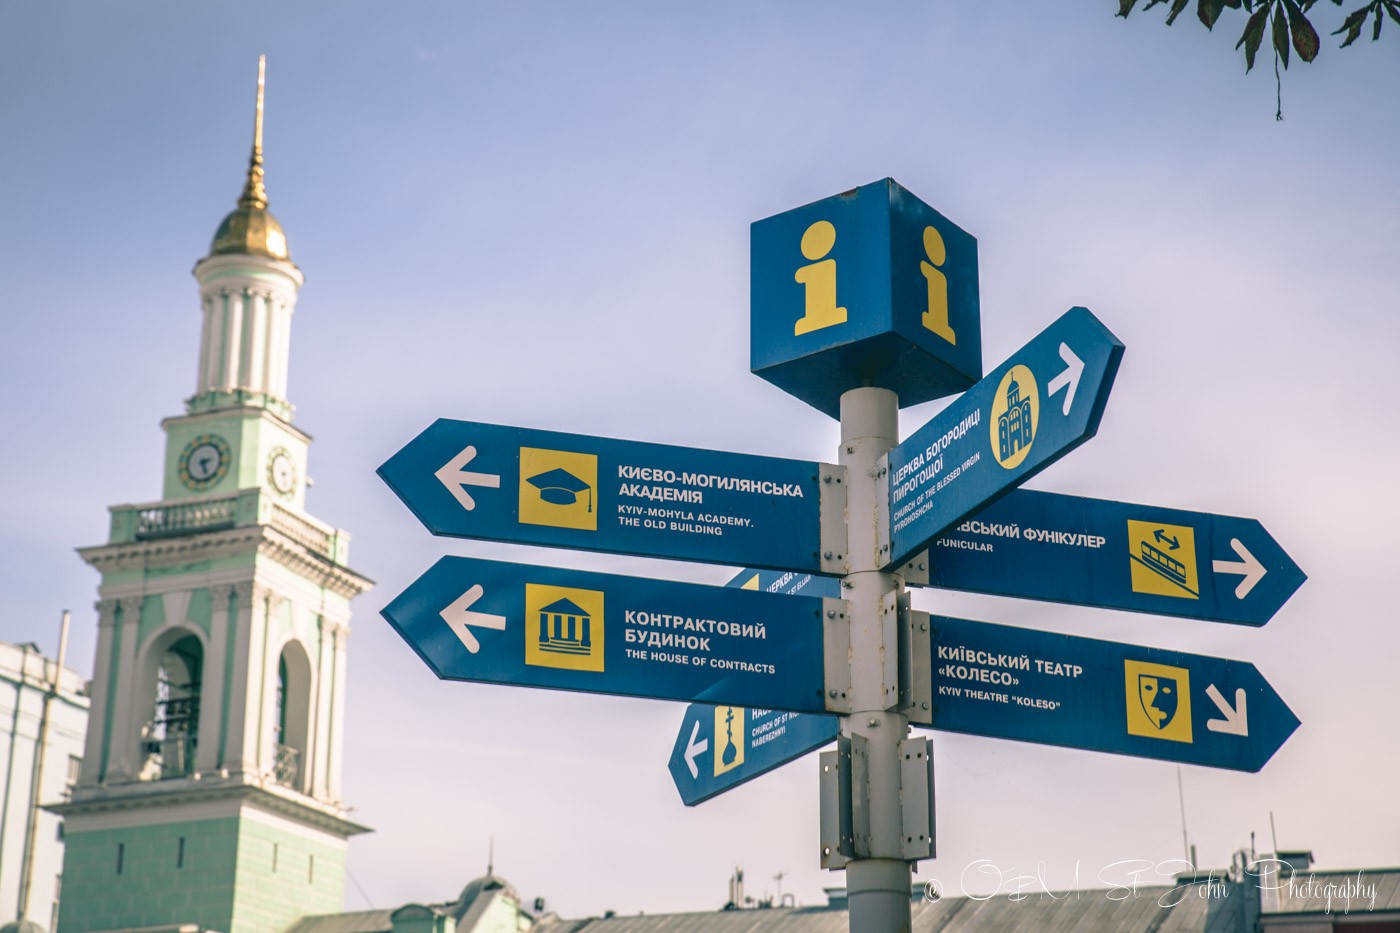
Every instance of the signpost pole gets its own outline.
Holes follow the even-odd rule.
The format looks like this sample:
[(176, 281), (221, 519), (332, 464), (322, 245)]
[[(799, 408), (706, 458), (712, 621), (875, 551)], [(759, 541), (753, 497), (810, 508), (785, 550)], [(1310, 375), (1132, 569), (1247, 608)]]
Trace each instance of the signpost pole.
[[(908, 734), (908, 717), (897, 711), (898, 701), (898, 640), (891, 610), (898, 592), (898, 578), (879, 571), (889, 557), (883, 554), (879, 517), (889, 511), (880, 507), (889, 485), (878, 462), (898, 442), (898, 403), (896, 394), (883, 388), (865, 387), (847, 391), (840, 397), (841, 463), (847, 468), (848, 496), (847, 524), (849, 572), (843, 579), (843, 595), (850, 601), (852, 713), (842, 718), (842, 734), (852, 739), (863, 761), (864, 786), (851, 788), (867, 810), (855, 840), (855, 857), (846, 864), (850, 929), (883, 933), (911, 929), (910, 868), (902, 854), (903, 824), (899, 744)], [(860, 838), (866, 825), (869, 836)]]

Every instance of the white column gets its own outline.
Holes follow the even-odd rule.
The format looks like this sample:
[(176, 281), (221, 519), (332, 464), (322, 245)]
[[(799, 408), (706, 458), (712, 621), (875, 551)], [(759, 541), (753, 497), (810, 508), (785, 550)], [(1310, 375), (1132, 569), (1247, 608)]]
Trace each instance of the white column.
[(274, 771), (276, 759), (275, 752), (277, 724), (276, 696), (280, 657), (280, 647), (272, 636), (272, 620), (285, 600), (278, 592), (261, 587), (255, 591), (256, 612), (253, 627), (260, 630), (262, 663), (258, 686), (260, 699), (257, 715), (257, 771), (268, 774)]
[(253, 595), (255, 589), (250, 581), (234, 585), (235, 609), (231, 624), (235, 626), (233, 667), (228, 691), (227, 728), (223, 767), (235, 774), (253, 769), (256, 759), (249, 749), (249, 728), (250, 714), (255, 713), (259, 695), (251, 681), (259, 672), (250, 671), (250, 659), (261, 657), (261, 638), (255, 634), (254, 618), (256, 614)]
[(270, 300), (270, 296), (265, 292), (249, 292), (248, 299), (250, 314), (248, 322), (247, 365), (248, 375), (244, 384), (252, 392), (265, 391), (266, 358), (266, 339)]
[(328, 772), (328, 746), (330, 735), (331, 691), (334, 683), (332, 637), (332, 626), (324, 616), (317, 614), (318, 646), (316, 668), (316, 694), (313, 701), (312, 734), (308, 743), (309, 793), (319, 799), (329, 799)]
[(96, 785), (102, 780), (106, 764), (102, 756), (103, 744), (106, 733), (105, 722), (108, 706), (108, 692), (113, 678), (112, 661), (113, 638), (116, 621), (117, 601), (105, 598), (95, 604), (98, 614), (98, 631), (92, 693), (90, 703), (83, 763), (79, 780), (82, 785)]
[(269, 381), (269, 390), (275, 397), (285, 400), (287, 396), (287, 387), (291, 320), (295, 300), (278, 300), (276, 308), (276, 320), (271, 332), (271, 349), (269, 355), (271, 374)]
[(331, 800), (338, 803), (342, 800), (342, 778), (344, 711), (346, 664), (346, 651), (349, 633), (348, 626), (336, 625), (333, 630), (334, 646), (334, 682), (332, 686), (330, 717), (330, 731), (327, 789)]
[(139, 736), (145, 710), (141, 701), (147, 699), (154, 711), (154, 697), (140, 697), (139, 670), (139, 622), (144, 598), (140, 596), (120, 599), (120, 643), (116, 668), (117, 680), (109, 746), (109, 758), (106, 773), (108, 780), (118, 782), (135, 780), (140, 769)]
[(231, 390), (239, 386), (241, 373), (243, 316), (245, 312), (244, 297), (240, 290), (227, 294), (225, 325), (222, 330), (225, 337), (223, 376), (220, 387)]
[(210, 384), (208, 376), (213, 308), (213, 298), (207, 294), (201, 294), (201, 330), (200, 353), (194, 394), (198, 395), (206, 391)]
[(205, 653), (195, 770), (198, 774), (217, 770), (219, 766), (220, 728), (225, 720), (226, 711), (223, 706), (223, 697), (230, 616), (230, 599), (235, 589), (232, 585), (224, 584), (210, 587), (212, 611), (208, 649)]
[(265, 295), (264, 305), (265, 313), (265, 322), (263, 330), (262, 353), (265, 368), (261, 387), (268, 395), (276, 396), (277, 346), (278, 323), (280, 315), (280, 297), (274, 292), (270, 292)]
[(226, 289), (217, 291), (211, 291), (209, 298), (211, 305), (208, 331), (206, 337), (208, 343), (204, 389), (217, 388), (224, 385), (223, 375), (224, 367), (225, 343), (224, 334), (228, 309), (228, 297)]

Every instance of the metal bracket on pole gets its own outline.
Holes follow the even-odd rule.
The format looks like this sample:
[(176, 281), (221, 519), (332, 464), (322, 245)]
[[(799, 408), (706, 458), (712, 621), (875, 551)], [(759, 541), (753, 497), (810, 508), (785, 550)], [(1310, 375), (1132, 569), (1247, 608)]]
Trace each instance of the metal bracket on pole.
[(903, 836), (902, 845), (904, 859), (911, 861), (936, 857), (935, 830), (934, 781), (931, 740), (926, 737), (914, 737), (900, 741)]
[(896, 710), (900, 705), (900, 617), (900, 601), (904, 596), (903, 589), (898, 589), (882, 595), (880, 610), (882, 701), (886, 710)]
[(914, 723), (931, 726), (933, 715), (933, 697), (930, 617), (928, 613), (910, 609), (908, 595), (904, 594), (901, 600), (899, 658), (900, 710)]
[(823, 631), (825, 710), (834, 713), (851, 713), (852, 706), (851, 632), (850, 604), (845, 600), (826, 597), (823, 601)]
[(926, 549), (917, 553), (892, 571), (902, 577), (907, 584), (928, 586), (930, 577), (930, 551)]
[(875, 503), (876, 535), (875, 539), (877, 552), (874, 566), (885, 567), (892, 557), (891, 548), (890, 498), (888, 491), (888, 452), (876, 460), (874, 478), (876, 488)]
[(821, 572), (833, 575), (843, 575), (849, 571), (848, 541), (846, 516), (848, 504), (847, 499), (846, 466), (821, 463), (820, 468), (819, 503), (819, 555)]
[(846, 736), (838, 736), (836, 749), (820, 753), (820, 829), (821, 867), (831, 870), (843, 869), (854, 854), (851, 805), (851, 742)]
[(850, 796), (851, 828), (855, 858), (871, 858), (873, 854), (870, 805), (870, 783), (869, 776), (870, 764), (869, 741), (863, 736), (857, 733), (850, 736)]

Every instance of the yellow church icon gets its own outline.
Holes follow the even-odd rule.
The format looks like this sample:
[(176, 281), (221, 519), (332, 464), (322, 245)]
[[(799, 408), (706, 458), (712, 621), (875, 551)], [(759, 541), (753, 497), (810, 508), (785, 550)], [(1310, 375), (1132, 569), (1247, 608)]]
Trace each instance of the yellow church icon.
[(1194, 530), (1188, 526), (1129, 520), (1127, 524), (1131, 580), (1131, 588), (1133, 592), (1192, 599), (1199, 599), (1196, 553), (1194, 543)]
[(544, 666), (562, 669), (600, 672), (604, 671), (604, 594), (600, 591), (526, 583), (525, 664), (533, 666)]
[(1002, 468), (1013, 469), (1021, 464), (1029, 454), (1038, 425), (1039, 395), (1035, 377), (1025, 365), (1015, 365), (1010, 368), (1000, 382), (993, 399), (990, 422), (992, 454)]
[(597, 530), (596, 494), (597, 493), (597, 455), (521, 446), (520, 453), (518, 516), (521, 523), (587, 530)]
[(715, 720), (714, 739), (715, 743), (714, 766), (714, 774), (717, 776), (743, 764), (745, 747), (744, 739), (746, 730), (745, 723), (746, 711), (743, 707), (719, 706), (715, 708)]
[(800, 247), (802, 255), (811, 262), (797, 269), (794, 279), (805, 288), (805, 314), (795, 322), (794, 335), (802, 335), (847, 321), (847, 308), (837, 306), (836, 263), (834, 259), (826, 258), (834, 246), (836, 238), (835, 226), (828, 221), (822, 220), (810, 225), (801, 238)]
[(1188, 743), (1193, 743), (1188, 669), (1154, 663), (1125, 660), (1125, 680), (1127, 711), (1127, 730), (1128, 734)]
[(956, 335), (949, 322), (948, 293), (948, 284), (946, 276), (941, 269), (947, 259), (945, 243), (936, 228), (928, 225), (923, 232), (923, 243), (927, 260), (920, 261), (920, 269), (927, 282), (927, 309), (921, 316), (923, 327), (956, 346)]

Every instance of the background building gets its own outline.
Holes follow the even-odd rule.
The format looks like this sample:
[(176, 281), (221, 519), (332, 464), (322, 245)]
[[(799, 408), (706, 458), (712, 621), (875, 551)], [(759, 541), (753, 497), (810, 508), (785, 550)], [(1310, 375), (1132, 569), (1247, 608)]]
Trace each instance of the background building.
[[(89, 704), (86, 685), (79, 674), (63, 665), (63, 647), (58, 660), (45, 658), (33, 644), (16, 645), (0, 642), (0, 790), (0, 920), (27, 919), (52, 928), (61, 888), (64, 828), (62, 818), (40, 809), (40, 804), (61, 799), (76, 780), (81, 763)], [(61, 645), (66, 645), (67, 616), (65, 612)]]

